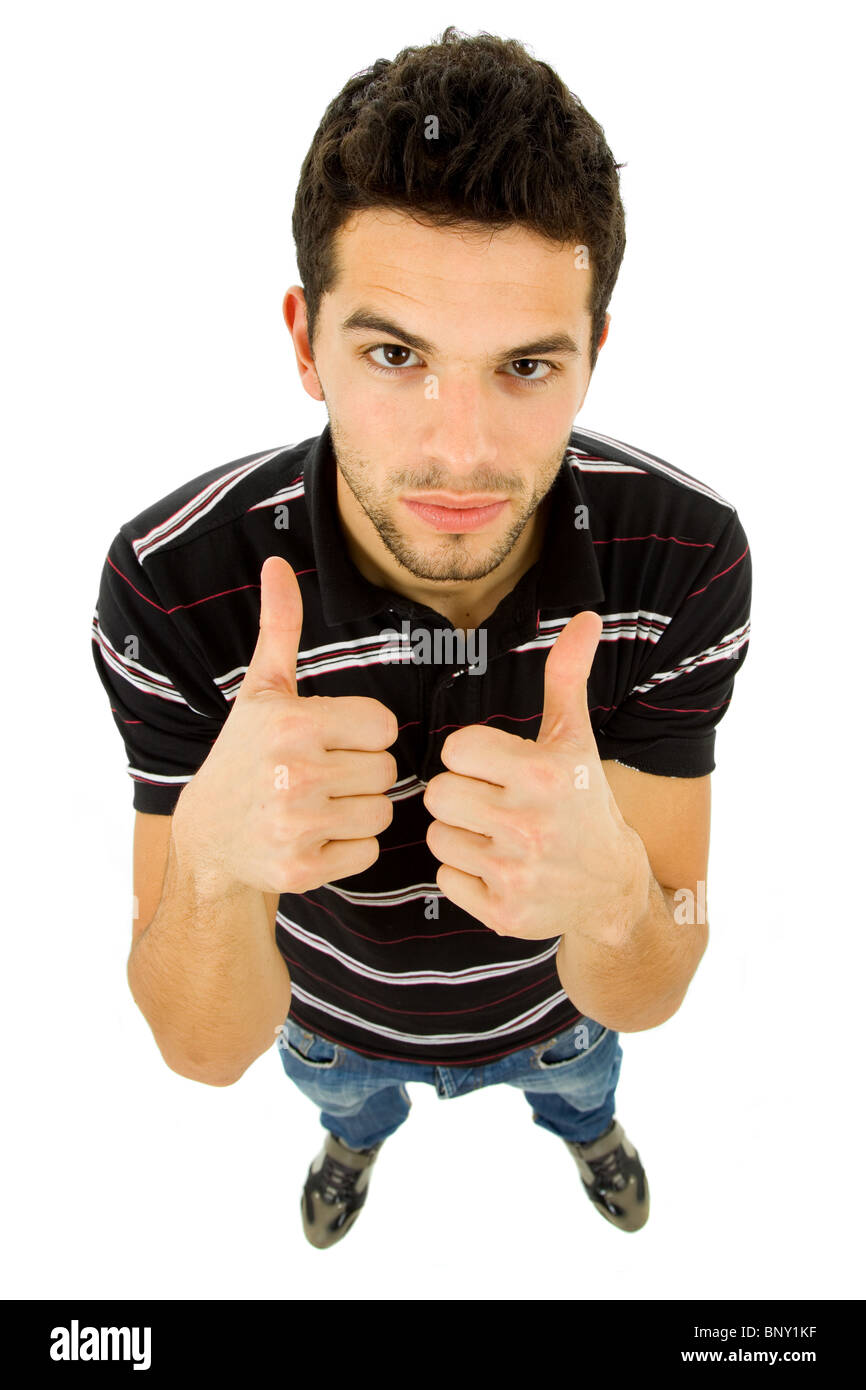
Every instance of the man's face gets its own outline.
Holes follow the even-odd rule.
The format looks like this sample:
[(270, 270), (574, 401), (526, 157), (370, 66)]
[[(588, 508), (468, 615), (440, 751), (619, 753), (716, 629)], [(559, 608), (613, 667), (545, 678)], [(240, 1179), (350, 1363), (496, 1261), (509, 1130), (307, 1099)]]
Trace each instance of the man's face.
[[(335, 291), (323, 296), (316, 331), (314, 361), (309, 354), (301, 293), (289, 290), (284, 307), (307, 391), (327, 406), (335, 455), (343, 480), (384, 548), (418, 580), (463, 582), (483, 578), (503, 563), (554, 481), (590, 379), (590, 271), (571, 245), (560, 251), (519, 226), (500, 233), (422, 227), (402, 213), (375, 208), (354, 215), (336, 237), (340, 274)], [(420, 498), (438, 504), (464, 502), (464, 508), (445, 512), (417, 505)], [(350, 317), (373, 316), (380, 323), (347, 325)], [(300, 312), (294, 324), (293, 294)]]

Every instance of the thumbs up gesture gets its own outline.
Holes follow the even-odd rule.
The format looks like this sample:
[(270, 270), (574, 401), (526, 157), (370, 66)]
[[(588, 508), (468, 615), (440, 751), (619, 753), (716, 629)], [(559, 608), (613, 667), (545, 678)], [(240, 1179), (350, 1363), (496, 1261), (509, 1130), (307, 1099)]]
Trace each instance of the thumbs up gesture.
[(266, 558), (261, 569), (261, 608), (258, 640), (232, 708), (208, 756), (178, 800), (175, 810), (176, 827), (202, 878), (242, 883), (267, 892), (305, 893), (328, 881), (363, 872), (379, 857), (377, 837), (393, 820), (393, 805), (386, 794), (397, 778), (396, 759), (386, 750), (398, 737), (397, 717), (382, 703), (369, 697), (299, 696), (295, 671), (303, 619), (302, 596), (292, 567), (279, 556)]
[(449, 770), (429, 780), (423, 801), (434, 818), (427, 831), (428, 846), (441, 863), (436, 882), (445, 896), (498, 934), (542, 940), (577, 931), (614, 946), (631, 903), (646, 894), (648, 863), (642, 840), (624, 821), (606, 779), (591, 726), (586, 685), (604, 623), (597, 614), (588, 609), (571, 618), (549, 653), (545, 668), (543, 718), (536, 741), (477, 724), (454, 731), (444, 742), (441, 759)]

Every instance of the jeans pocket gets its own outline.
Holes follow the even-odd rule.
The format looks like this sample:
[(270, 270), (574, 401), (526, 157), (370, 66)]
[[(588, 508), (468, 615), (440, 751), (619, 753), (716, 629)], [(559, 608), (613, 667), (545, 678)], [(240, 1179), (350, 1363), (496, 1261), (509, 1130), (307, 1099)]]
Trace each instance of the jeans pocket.
[(282, 1029), (279, 1042), (287, 1057), (296, 1059), (310, 1069), (323, 1070), (333, 1068), (340, 1060), (341, 1048), (336, 1044), (287, 1018)]
[(585, 1017), (554, 1037), (536, 1045), (533, 1051), (532, 1066), (540, 1070), (558, 1069), (577, 1063), (593, 1053), (603, 1044), (610, 1031), (604, 1025)]

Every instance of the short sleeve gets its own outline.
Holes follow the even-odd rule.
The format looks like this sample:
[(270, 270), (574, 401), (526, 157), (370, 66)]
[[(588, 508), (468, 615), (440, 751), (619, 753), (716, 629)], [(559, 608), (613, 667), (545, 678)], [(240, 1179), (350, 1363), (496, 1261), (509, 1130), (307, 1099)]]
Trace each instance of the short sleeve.
[(92, 651), (97, 673), (107, 695), (113, 720), (125, 747), (128, 774), (133, 782), (133, 806), (136, 811), (170, 816), (183, 789), (206, 759), (227, 715), (219, 717), (220, 696), (168, 609), (164, 606), (122, 528), (111, 545), (103, 567), (92, 627)]
[(640, 771), (662, 776), (701, 777), (715, 770), (715, 730), (730, 706), (736, 675), (741, 671), (749, 645), (752, 576), (750, 547), (738, 514), (734, 511), (702, 568), (689, 583), (688, 590), (658, 641), (651, 645), (634, 686), (595, 735), (601, 760), (613, 759)]

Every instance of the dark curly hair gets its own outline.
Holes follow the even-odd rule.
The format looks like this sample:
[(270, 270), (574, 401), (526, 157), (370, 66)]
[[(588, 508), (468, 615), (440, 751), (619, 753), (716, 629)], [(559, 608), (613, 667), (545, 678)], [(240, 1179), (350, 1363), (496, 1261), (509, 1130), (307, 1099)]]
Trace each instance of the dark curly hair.
[[(321, 298), (337, 284), (336, 233), (355, 211), (375, 207), (400, 210), (426, 225), (456, 228), (479, 224), (497, 232), (517, 223), (559, 245), (586, 245), (592, 274), (590, 370), (595, 367), (606, 312), (625, 250), (625, 217), (619, 190), (619, 172), (600, 126), (548, 64), (531, 57), (519, 42), (483, 32), (472, 38), (449, 26), (438, 41), (426, 47), (409, 47), (351, 77), (326, 110), (302, 165), (292, 217), (298, 269), (306, 296), (308, 336), (312, 347)], [(432, 116), (438, 119), (438, 139), (424, 138)]]

